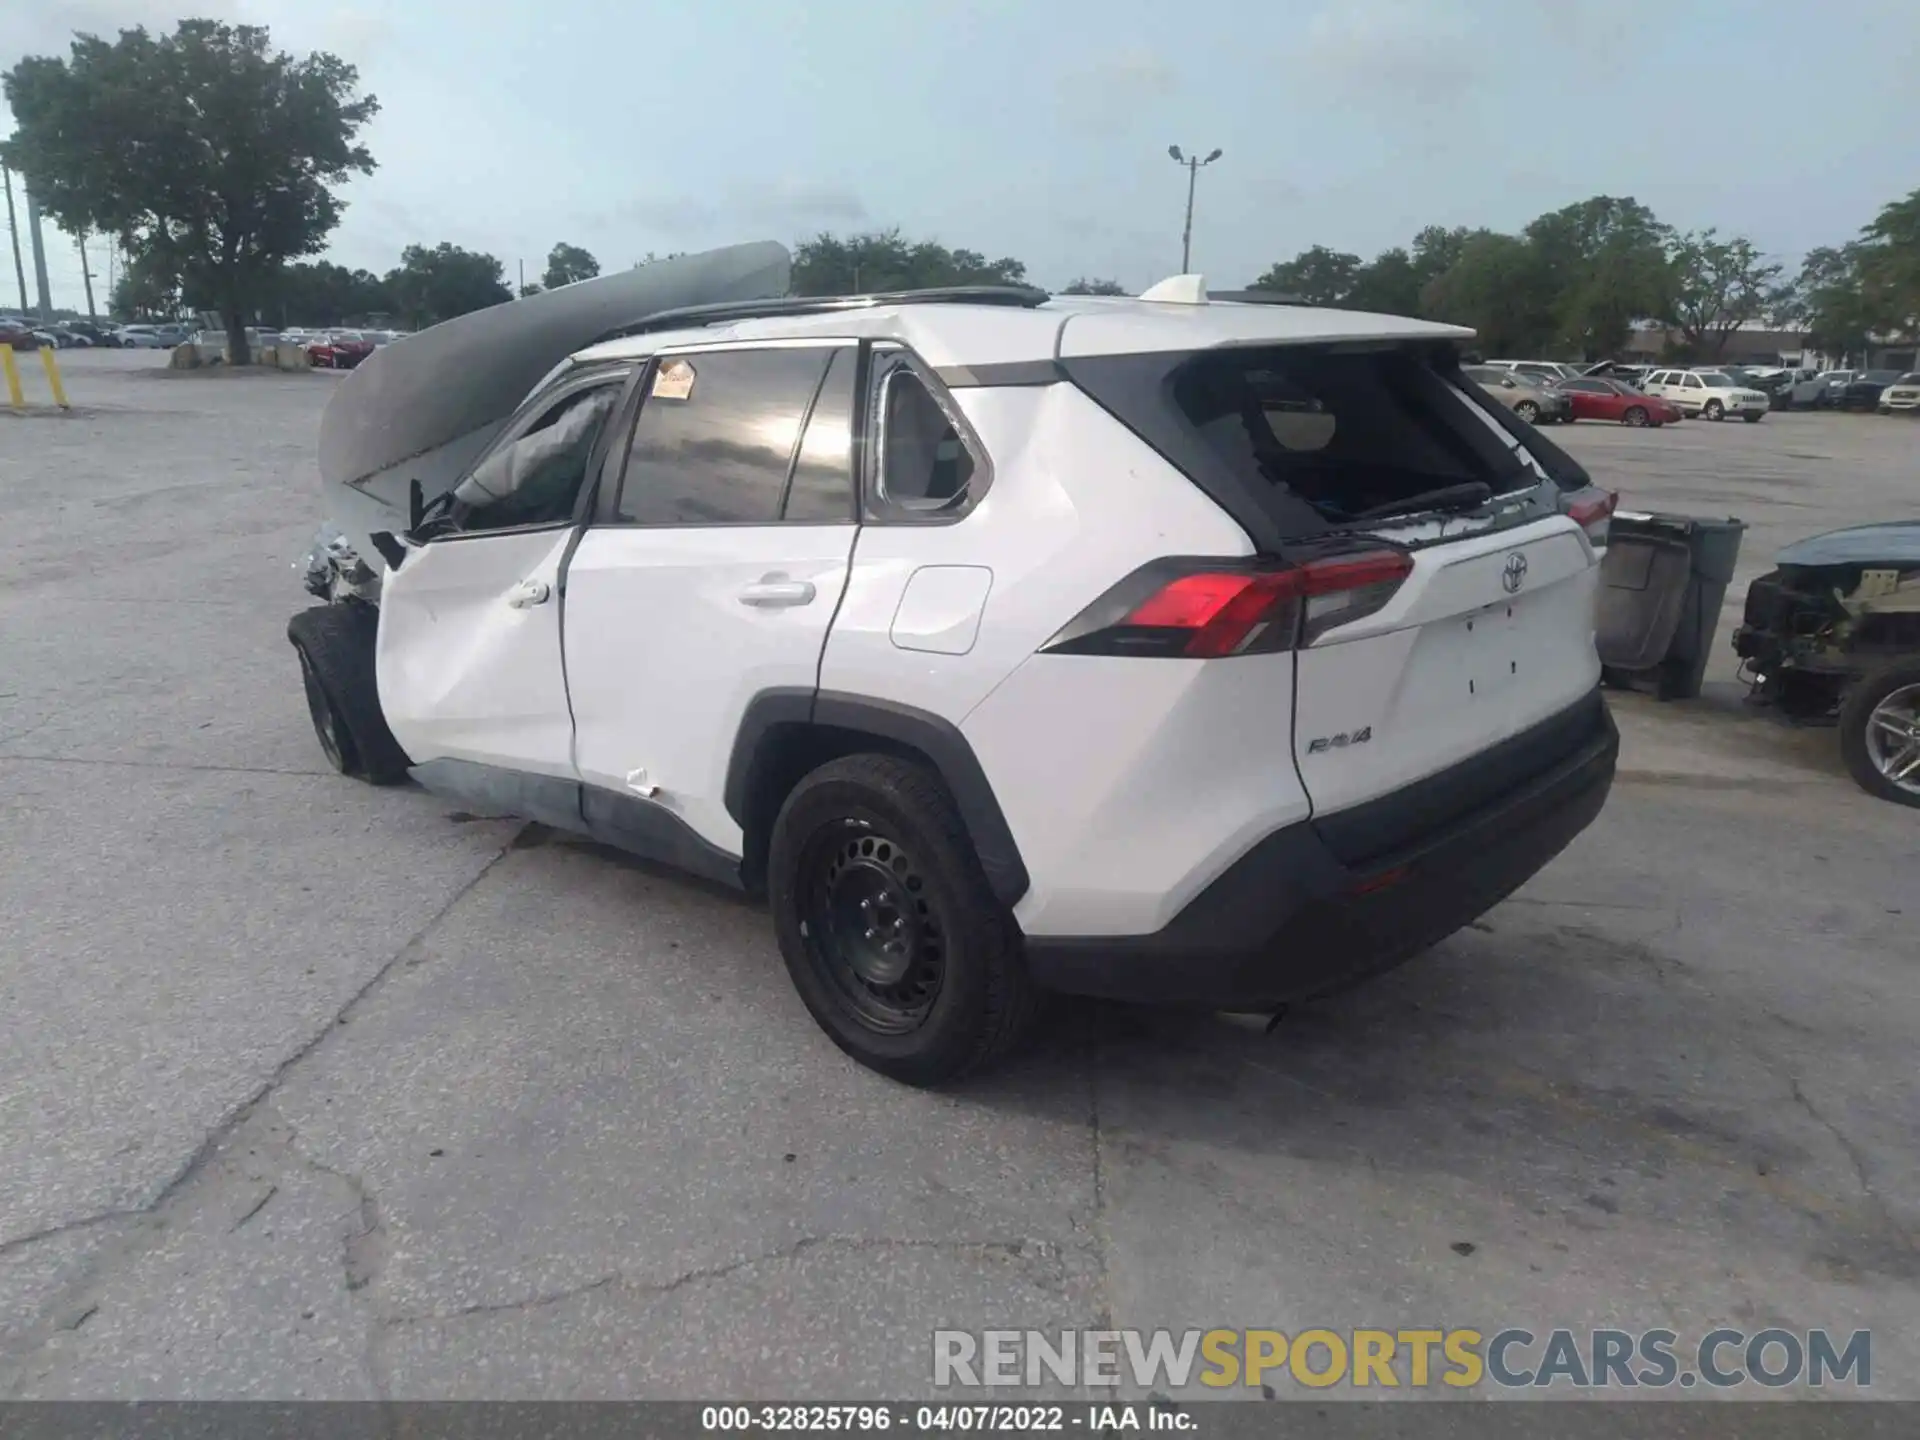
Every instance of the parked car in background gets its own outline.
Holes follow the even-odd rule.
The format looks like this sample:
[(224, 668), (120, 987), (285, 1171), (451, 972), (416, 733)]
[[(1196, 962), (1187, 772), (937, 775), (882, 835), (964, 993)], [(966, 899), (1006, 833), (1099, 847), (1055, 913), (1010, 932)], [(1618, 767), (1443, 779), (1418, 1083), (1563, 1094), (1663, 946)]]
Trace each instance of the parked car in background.
[(1649, 395), (1622, 381), (1607, 377), (1586, 376), (1564, 381), (1558, 388), (1570, 401), (1573, 418), (1609, 421), (1635, 427), (1658, 426), (1682, 418), (1678, 407), (1667, 400)]
[(1908, 414), (1920, 413), (1920, 371), (1913, 371), (1901, 375), (1880, 394), (1877, 408), (1881, 414), (1903, 413)]
[(17, 351), (32, 351), (38, 349), (41, 343), (35, 331), (28, 325), (22, 322), (0, 317), (0, 345), (6, 345)]
[(1765, 369), (1747, 372), (1747, 384), (1768, 396), (1770, 410), (1777, 411), (1789, 409), (1796, 372), (1781, 367), (1771, 367)]
[(1838, 407), (1842, 402), (1846, 388), (1862, 372), (1848, 369), (1822, 372), (1819, 378), (1823, 384), (1823, 407)]
[(1688, 415), (1716, 421), (1735, 414), (1749, 423), (1756, 423), (1770, 411), (1770, 398), (1759, 390), (1737, 384), (1732, 377), (1721, 371), (1666, 369), (1653, 372), (1645, 385), (1646, 393), (1671, 401)]
[(1839, 401), (1840, 409), (1870, 411), (1878, 408), (1882, 391), (1900, 379), (1900, 372), (1889, 369), (1875, 369), (1858, 373), (1842, 390)]
[(121, 348), (148, 349), (169, 348), (169, 343), (154, 326), (145, 324), (131, 324), (120, 327), (115, 333)]
[(1546, 424), (1574, 419), (1572, 404), (1563, 391), (1540, 384), (1533, 376), (1488, 365), (1463, 367), (1463, 373), (1480, 385), (1521, 419), (1531, 424)]
[(376, 342), (364, 332), (338, 329), (310, 339), (306, 346), (309, 362), (317, 368), (340, 369), (352, 369), (372, 353)]

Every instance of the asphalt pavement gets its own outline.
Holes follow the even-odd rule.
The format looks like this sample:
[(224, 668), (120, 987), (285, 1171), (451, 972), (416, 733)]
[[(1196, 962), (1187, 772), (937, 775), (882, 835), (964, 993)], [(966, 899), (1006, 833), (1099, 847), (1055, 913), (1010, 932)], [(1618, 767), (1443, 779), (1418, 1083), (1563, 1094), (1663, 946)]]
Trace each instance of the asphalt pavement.
[[(0, 1397), (855, 1397), (925, 1393), (936, 1327), (1387, 1327), (1873, 1330), (1873, 1394), (1920, 1398), (1920, 1086), (1916, 1076), (1916, 814), (1865, 798), (1840, 773), (1829, 736), (1786, 734), (1736, 711), (1724, 663), (1705, 702), (1674, 707), (1622, 696), (1623, 776), (1602, 819), (1521, 895), (1380, 983), (1265, 1026), (1240, 1018), (1070, 1004), (1016, 1064), (950, 1094), (915, 1093), (851, 1065), (814, 1027), (789, 988), (764, 916), (746, 902), (516, 822), (468, 815), (414, 789), (375, 791), (331, 775), (313, 743), (284, 622), (307, 602), (295, 569), (320, 514), (312, 447), (329, 376), (163, 376), (153, 355), (98, 353), (65, 360), (74, 415), (0, 418)], [(1643, 432), (1581, 424), (1559, 437), (1634, 505), (1749, 518), (1746, 578), (1777, 542), (1852, 521), (1908, 514), (1915, 428), (1875, 417), (1794, 416)]]

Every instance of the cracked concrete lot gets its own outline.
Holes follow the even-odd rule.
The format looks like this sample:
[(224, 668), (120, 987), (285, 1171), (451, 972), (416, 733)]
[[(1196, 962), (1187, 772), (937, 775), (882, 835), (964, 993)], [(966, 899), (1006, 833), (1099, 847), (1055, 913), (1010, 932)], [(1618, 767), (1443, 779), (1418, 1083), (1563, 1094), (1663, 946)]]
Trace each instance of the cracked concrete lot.
[[(1915, 1087), (1917, 816), (1862, 796), (1840, 775), (1830, 735), (1790, 736), (1740, 714), (1723, 687), (1696, 707), (1620, 699), (1624, 775), (1601, 822), (1519, 896), (1431, 954), (1367, 989), (1263, 1026), (1227, 1017), (1068, 1006), (1028, 1057), (953, 1094), (915, 1094), (853, 1067), (816, 1031), (788, 987), (764, 918), (749, 904), (533, 828), (462, 815), (416, 790), (371, 791), (323, 771), (284, 634), (319, 502), (311, 458), (327, 377), (157, 378), (150, 355), (105, 353), (64, 361), (80, 415), (0, 422), (0, 1395), (19, 1397), (866, 1397), (927, 1391), (933, 1328), (1461, 1326), (1872, 1329), (1874, 1394), (1920, 1398), (1920, 1091)], [(1907, 510), (1911, 429), (1870, 417), (1774, 416), (1764, 425), (1560, 432), (1630, 503), (1741, 513), (1754, 522), (1746, 574), (1783, 538)]]

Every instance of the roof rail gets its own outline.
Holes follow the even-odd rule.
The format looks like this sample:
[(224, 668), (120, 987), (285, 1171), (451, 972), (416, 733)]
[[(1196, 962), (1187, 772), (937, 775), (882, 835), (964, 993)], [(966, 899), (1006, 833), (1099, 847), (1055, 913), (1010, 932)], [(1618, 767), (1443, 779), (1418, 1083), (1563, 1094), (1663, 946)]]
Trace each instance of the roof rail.
[(839, 296), (785, 297), (690, 306), (656, 312), (598, 335), (594, 344), (659, 330), (697, 327), (750, 319), (787, 317), (864, 310), (886, 305), (927, 304), (973, 304), (1032, 309), (1052, 299), (1047, 291), (1025, 285), (958, 285), (901, 291)]
[(1230, 291), (1210, 291), (1210, 299), (1232, 303), (1304, 306), (1311, 304), (1299, 296), (1265, 289), (1245, 289)]

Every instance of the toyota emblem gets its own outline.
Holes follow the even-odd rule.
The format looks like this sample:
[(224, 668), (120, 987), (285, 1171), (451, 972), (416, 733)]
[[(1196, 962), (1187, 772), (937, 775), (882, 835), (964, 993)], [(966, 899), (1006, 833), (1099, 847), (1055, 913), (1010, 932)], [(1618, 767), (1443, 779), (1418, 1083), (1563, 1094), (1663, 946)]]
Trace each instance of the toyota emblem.
[(1512, 552), (1506, 559), (1502, 574), (1502, 584), (1505, 591), (1510, 594), (1516, 594), (1523, 586), (1529, 568), (1527, 558), (1521, 552)]

